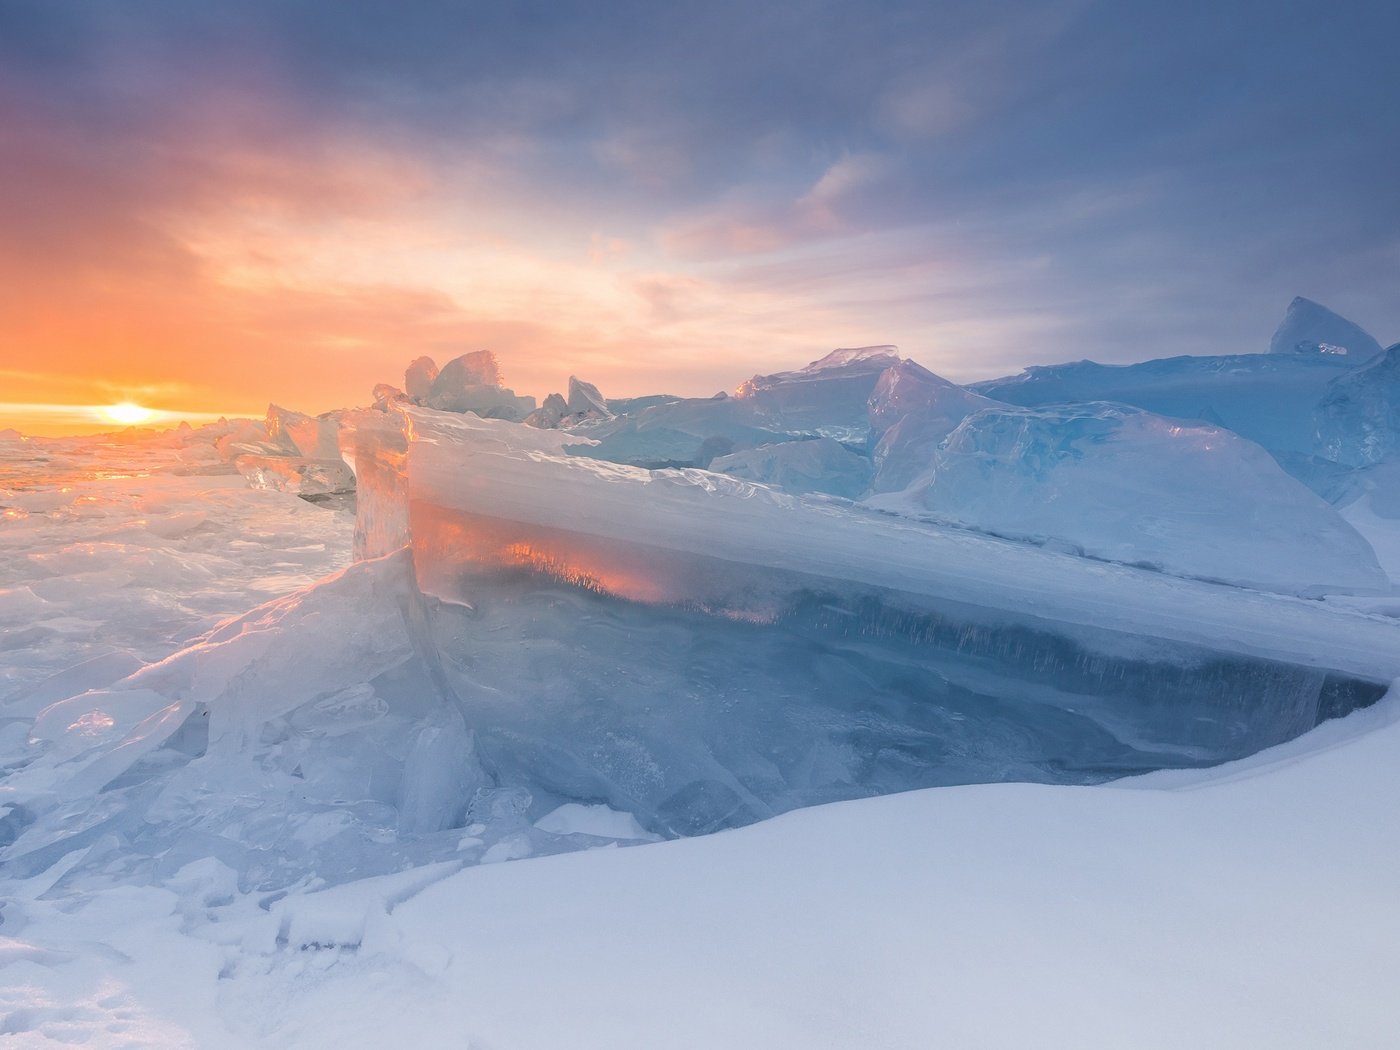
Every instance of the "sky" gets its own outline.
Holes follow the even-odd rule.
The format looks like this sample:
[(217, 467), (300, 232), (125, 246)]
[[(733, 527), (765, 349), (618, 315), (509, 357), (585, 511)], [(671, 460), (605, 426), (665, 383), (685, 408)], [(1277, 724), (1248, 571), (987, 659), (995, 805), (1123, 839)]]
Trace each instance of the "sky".
[(193, 4), (185, 0), (0, 0), (0, 424), (36, 433), (68, 424), (63, 407), (131, 400), (184, 414), (260, 414), (270, 400), (311, 412), (368, 402), (373, 383), (399, 381), (410, 359), (493, 349), (514, 389), (541, 397), (577, 374), (617, 397), (657, 391), (704, 396), (845, 346), (888, 343), (945, 376), (964, 382), (1067, 359), (1124, 362), (1171, 355), (1262, 351), (1294, 294), (1323, 301), (1388, 344), (1400, 338), (1400, 3), (1374, 2), (839, 2), (664, 3), (269, 0)]

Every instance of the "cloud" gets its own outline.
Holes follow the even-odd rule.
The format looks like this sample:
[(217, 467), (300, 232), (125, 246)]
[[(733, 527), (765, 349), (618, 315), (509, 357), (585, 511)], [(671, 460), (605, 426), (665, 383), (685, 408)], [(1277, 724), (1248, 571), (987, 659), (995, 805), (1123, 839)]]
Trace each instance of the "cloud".
[(1390, 184), (1400, 164), (1400, 73), (1373, 42), (1400, 36), (1395, 5), (1255, 7), (1236, 1), (1203, 12), (1165, 5), (784, 2), (764, 5), (551, 4), (547, 12), (510, 5), (401, 4), (347, 16), (335, 2), (200, 5), (154, 0), (125, 5), (63, 5), (16, 0), (0, 7), (0, 335), (10, 391), (63, 404), (128, 388), (210, 409), (257, 410), (269, 396), (314, 410), (362, 400), (412, 356), (497, 348), (518, 388), (540, 395), (580, 371), (614, 392), (710, 393), (752, 373), (803, 363), (832, 345), (891, 342), (957, 378), (976, 378), (1034, 362), (1090, 356), (1117, 362), (1168, 353), (1261, 348), (1280, 309), (1299, 291), (1332, 303), (1384, 338), (1400, 333), (1393, 279), (1400, 200)]

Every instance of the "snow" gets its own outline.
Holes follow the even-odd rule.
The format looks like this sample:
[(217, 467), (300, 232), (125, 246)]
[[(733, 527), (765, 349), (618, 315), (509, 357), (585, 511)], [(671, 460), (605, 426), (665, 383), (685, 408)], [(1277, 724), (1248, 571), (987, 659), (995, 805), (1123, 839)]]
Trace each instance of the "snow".
[(1181, 422), (1125, 406), (1094, 403), (1036, 409), (1010, 407), (986, 409), (966, 418), (935, 453), (927, 473), (899, 495), (870, 501), (893, 510), (914, 502), (942, 520), (1010, 537), (1068, 544), (1094, 556), (1130, 564), (1145, 564), (1171, 573), (1296, 594), (1389, 591), (1389, 583), (1365, 540), (1319, 497), (1285, 473), (1262, 448), (1220, 427)]
[(1389, 814), (1400, 782), (1400, 714), (1395, 697), (1266, 754), (1206, 773), (1160, 774), (1099, 789), (1007, 784), (941, 789), (804, 810), (738, 831), (697, 839), (457, 870), (449, 866), (279, 899), (267, 912), (236, 892), (217, 865), (183, 870), (166, 885), (44, 900), (42, 883), (12, 884), (6, 911), (9, 951), (0, 1006), (12, 1046), (42, 1046), (48, 1037), (83, 1038), (88, 1046), (323, 1047), (444, 1044), (536, 1048), (918, 1046), (1347, 1047), (1386, 1046), (1399, 1018), (1389, 984), (1400, 957), (1400, 911), (1383, 873), (1400, 864), (1400, 834)]
[(1269, 352), (1275, 354), (1319, 354), (1344, 356), (1353, 363), (1363, 363), (1381, 355), (1381, 347), (1375, 338), (1355, 324), (1318, 303), (1300, 296), (1294, 298), (1271, 340)]

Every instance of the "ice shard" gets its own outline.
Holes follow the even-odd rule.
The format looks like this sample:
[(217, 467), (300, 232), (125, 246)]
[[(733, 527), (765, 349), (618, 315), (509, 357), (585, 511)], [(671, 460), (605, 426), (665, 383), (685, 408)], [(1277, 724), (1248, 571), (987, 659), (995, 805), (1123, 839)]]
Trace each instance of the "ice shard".
[(1364, 363), (1380, 355), (1381, 347), (1375, 338), (1355, 324), (1316, 302), (1300, 296), (1293, 299), (1272, 338), (1269, 353), (1341, 356), (1355, 364)]

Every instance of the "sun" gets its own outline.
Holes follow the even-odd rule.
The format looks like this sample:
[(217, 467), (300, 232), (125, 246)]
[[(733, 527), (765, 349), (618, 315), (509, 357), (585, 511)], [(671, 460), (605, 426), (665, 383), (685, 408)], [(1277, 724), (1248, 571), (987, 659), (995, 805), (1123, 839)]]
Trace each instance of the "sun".
[(103, 417), (114, 422), (126, 425), (140, 424), (149, 420), (156, 415), (155, 410), (127, 401), (111, 405), (100, 406), (98, 410)]

